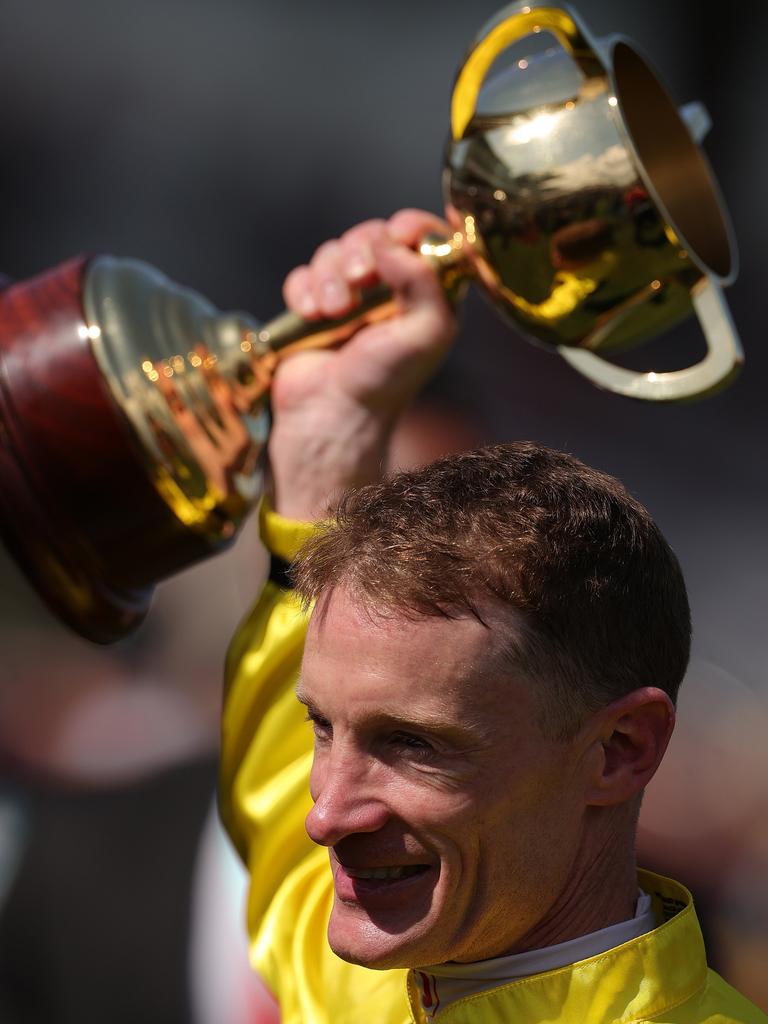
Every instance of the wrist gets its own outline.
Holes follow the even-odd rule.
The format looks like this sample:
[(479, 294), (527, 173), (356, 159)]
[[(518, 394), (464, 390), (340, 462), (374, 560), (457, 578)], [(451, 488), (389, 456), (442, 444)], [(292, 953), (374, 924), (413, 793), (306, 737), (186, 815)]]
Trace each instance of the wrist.
[(349, 410), (349, 415), (342, 418), (337, 410), (333, 410), (333, 421), (305, 409), (294, 419), (285, 417), (275, 425), (269, 443), (271, 482), (270, 500), (275, 512), (289, 519), (311, 522), (325, 517), (329, 507), (344, 491), (380, 480), (383, 472), (391, 430), (391, 423), (368, 411)]

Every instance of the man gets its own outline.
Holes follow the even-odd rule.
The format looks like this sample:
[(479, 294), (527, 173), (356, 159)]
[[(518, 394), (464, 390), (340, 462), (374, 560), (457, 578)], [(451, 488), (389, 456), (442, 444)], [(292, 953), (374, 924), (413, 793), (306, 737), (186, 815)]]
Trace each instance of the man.
[[(288, 276), (287, 303), (305, 316), (339, 316), (354, 306), (360, 286), (380, 278), (393, 287), (403, 310), (395, 320), (364, 328), (339, 352), (309, 353), (286, 363), (274, 383), (271, 444), (272, 506), (262, 509), (262, 535), (273, 556), (272, 578), (230, 649), (222, 750), (222, 813), (250, 873), (249, 923), (253, 963), (278, 1001), (283, 1024), (446, 1022), (766, 1021), (765, 1017), (708, 970), (689, 893), (677, 883), (635, 870), (634, 835), (641, 796), (664, 754), (674, 723), (674, 698), (687, 663), (690, 631), (687, 598), (677, 562), (647, 513), (613, 480), (568, 456), (529, 444), (497, 446), (377, 483), (395, 418), (448, 349), (455, 323), (433, 276), (411, 249), (422, 235), (441, 226), (426, 214), (406, 210), (385, 223), (365, 224), (319, 249), (311, 265)], [(292, 588), (284, 566), (304, 544)], [(345, 491), (329, 523), (313, 525)]]

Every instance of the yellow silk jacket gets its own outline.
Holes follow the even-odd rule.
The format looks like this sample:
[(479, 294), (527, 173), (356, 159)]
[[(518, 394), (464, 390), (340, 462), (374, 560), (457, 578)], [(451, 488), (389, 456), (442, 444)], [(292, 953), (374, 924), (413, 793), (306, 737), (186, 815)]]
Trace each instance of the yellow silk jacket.
[[(330, 949), (325, 935), (334, 892), (326, 850), (313, 846), (302, 825), (311, 804), (307, 783), (312, 754), (312, 730), (293, 692), (302, 654), (306, 615), (294, 595), (270, 582), (232, 642), (228, 655), (223, 720), (220, 801), (223, 820), (250, 874), (248, 918), (252, 963), (279, 1000), (282, 1024), (425, 1024), (417, 990), (405, 970), (374, 971), (341, 961)], [(688, 890), (674, 882), (643, 871), (639, 885), (652, 896), (658, 928), (599, 956), (566, 967), (520, 980), (449, 1005), (438, 1017), (441, 1024), (614, 1024), (645, 1021), (672, 1024), (768, 1024), (768, 1018), (707, 968), (701, 933)], [(313, 528), (264, 511), (261, 518), (263, 539), (273, 553), (289, 560)]]

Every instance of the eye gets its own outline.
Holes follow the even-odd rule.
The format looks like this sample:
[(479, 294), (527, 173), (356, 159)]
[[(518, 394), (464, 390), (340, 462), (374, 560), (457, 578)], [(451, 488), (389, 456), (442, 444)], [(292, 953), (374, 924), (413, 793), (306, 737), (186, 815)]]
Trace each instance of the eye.
[(420, 756), (426, 756), (435, 752), (432, 745), (422, 737), (417, 735), (403, 732), (396, 732), (390, 738), (390, 742), (397, 746), (404, 748)]
[(330, 722), (321, 716), (309, 710), (304, 720), (312, 723), (314, 734), (317, 740), (322, 741), (332, 739), (332, 727)]

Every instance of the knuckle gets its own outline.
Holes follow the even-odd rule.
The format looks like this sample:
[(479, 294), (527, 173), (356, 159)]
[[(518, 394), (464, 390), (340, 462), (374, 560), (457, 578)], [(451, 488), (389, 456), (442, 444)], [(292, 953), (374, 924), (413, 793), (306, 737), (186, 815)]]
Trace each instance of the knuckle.
[(448, 229), (442, 220), (433, 213), (415, 208), (408, 208), (397, 211), (389, 220), (389, 230), (397, 236), (404, 236), (414, 240), (430, 232), (447, 233)]
[(424, 328), (432, 338), (439, 341), (444, 340), (449, 341), (453, 339), (458, 329), (457, 319), (445, 300), (438, 302), (430, 303), (425, 310), (424, 323)]
[(410, 262), (410, 274), (413, 285), (418, 287), (431, 297), (432, 295), (443, 294), (435, 271), (426, 258), (414, 252)]
[(301, 288), (305, 285), (309, 274), (309, 267), (305, 265), (300, 265), (289, 272), (284, 280), (283, 289), (284, 294), (292, 293)]
[(370, 219), (354, 226), (346, 231), (342, 236), (341, 241), (345, 243), (355, 242), (369, 238), (375, 237), (384, 233), (386, 229), (386, 222), (382, 219)]
[(401, 208), (391, 215), (388, 221), (390, 225), (401, 220), (412, 219), (415, 217), (425, 217), (426, 215), (423, 211), (413, 208), (408, 207), (406, 208)]
[(311, 265), (313, 267), (324, 264), (334, 262), (340, 250), (340, 243), (338, 239), (331, 239), (321, 244), (316, 250), (312, 258)]

